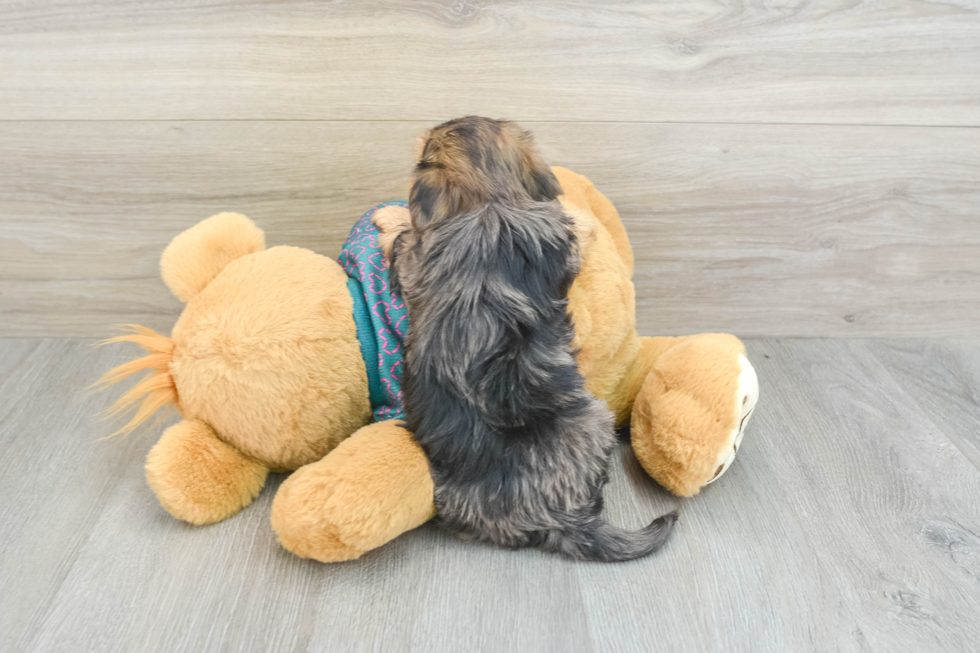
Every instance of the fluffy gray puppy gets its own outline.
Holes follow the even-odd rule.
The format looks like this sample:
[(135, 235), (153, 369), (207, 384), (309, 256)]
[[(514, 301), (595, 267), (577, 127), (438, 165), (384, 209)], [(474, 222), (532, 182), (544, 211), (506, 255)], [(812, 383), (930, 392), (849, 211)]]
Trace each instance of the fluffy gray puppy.
[(582, 560), (621, 561), (647, 556), (663, 546), (676, 520), (676, 512), (661, 516), (644, 529), (630, 532), (611, 525), (600, 516), (609, 456), (616, 442), (612, 412), (586, 389), (572, 350), (573, 328), (568, 311), (567, 293), (578, 272), (580, 256), (572, 222), (556, 200), (562, 189), (534, 148), (530, 135), (512, 123), (471, 116), (440, 125), (425, 136), (410, 193), (411, 224), (398, 234), (391, 249), (392, 281), (402, 292), (412, 321), (406, 343), (405, 397), (409, 428), (428, 456), (435, 484), (435, 502), (441, 521), (464, 537), (488, 541), (510, 548), (535, 547)]

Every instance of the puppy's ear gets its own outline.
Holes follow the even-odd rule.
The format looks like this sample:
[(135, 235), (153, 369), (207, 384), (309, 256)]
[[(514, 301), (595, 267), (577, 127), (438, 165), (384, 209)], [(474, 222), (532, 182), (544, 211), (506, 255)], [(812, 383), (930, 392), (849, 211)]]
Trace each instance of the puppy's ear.
[(487, 201), (489, 192), (485, 181), (473, 172), (471, 163), (457, 144), (432, 132), (424, 142), (421, 155), (415, 168), (414, 179), (408, 195), (413, 227), (421, 230), (426, 228), (429, 224), (471, 209)]
[(468, 164), (450, 135), (438, 127), (426, 132), (417, 142), (418, 156), (409, 197), (409, 203), (414, 229), (425, 229), (429, 224), (459, 212), (463, 207), (465, 194), (462, 185), (467, 177), (459, 172), (468, 169)]
[(415, 162), (417, 163), (421, 160), (426, 144), (430, 138), (432, 133), (431, 128), (417, 137), (413, 149), (413, 154)]
[(423, 229), (437, 218), (437, 209), (441, 203), (441, 188), (430, 183), (429, 175), (417, 174), (410, 189), (409, 202), (412, 224), (415, 229)]
[(562, 193), (561, 187), (556, 177), (547, 165), (542, 161), (538, 160), (530, 169), (529, 180), (525, 180), (525, 187), (529, 194), (537, 201), (551, 201), (557, 199)]
[(541, 201), (545, 202), (554, 200), (562, 194), (562, 190), (560, 184), (548, 165), (544, 161), (535, 148), (531, 135), (526, 131), (522, 140), (521, 164), (522, 182), (528, 194), (536, 201)]
[(410, 190), (409, 201), (412, 227), (418, 230), (423, 230), (433, 223), (466, 210), (479, 203), (474, 197), (463, 192), (457, 184), (449, 180), (442, 170), (421, 171), (417, 174)]

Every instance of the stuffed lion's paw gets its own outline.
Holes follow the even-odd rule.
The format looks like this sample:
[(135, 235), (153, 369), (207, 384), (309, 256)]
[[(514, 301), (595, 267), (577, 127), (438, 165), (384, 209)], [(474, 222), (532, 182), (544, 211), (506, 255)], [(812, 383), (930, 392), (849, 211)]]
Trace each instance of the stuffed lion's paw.
[(745, 353), (744, 346), (736, 337), (725, 334), (702, 334), (677, 339), (676, 343), (659, 356), (645, 380), (634, 404), (631, 425), (632, 444), (638, 459), (649, 474), (670, 491), (681, 496), (690, 496), (718, 478), (730, 467), (741, 444), (745, 428), (758, 400), (759, 392), (757, 376)]
[(367, 425), (345, 440), (333, 451), (321, 460), (296, 470), (280, 487), (273, 504), (271, 520), (282, 546), (298, 556), (325, 562), (333, 562), (354, 559), (435, 517), (433, 498), (434, 486), (424, 452), (397, 420), (388, 420)]
[(411, 214), (407, 207), (396, 205), (387, 205), (375, 211), (371, 217), (373, 223), (380, 229), (379, 243), (386, 257), (390, 258), (394, 242), (400, 234), (411, 229)]
[(268, 469), (266, 465), (245, 456), (231, 446), (217, 438), (212, 428), (203, 422), (191, 420), (178, 423), (168, 429), (149, 453), (146, 465), (146, 475), (148, 483), (157, 496), (162, 506), (173, 516), (196, 525), (216, 523), (233, 515), (253, 501), (265, 484)]

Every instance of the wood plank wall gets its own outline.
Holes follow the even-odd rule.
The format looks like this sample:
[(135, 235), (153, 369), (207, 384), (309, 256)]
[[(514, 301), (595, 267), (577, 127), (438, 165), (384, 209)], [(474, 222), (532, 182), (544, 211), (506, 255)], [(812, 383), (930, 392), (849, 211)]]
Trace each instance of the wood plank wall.
[(212, 213), (229, 209), (246, 213), (266, 229), (270, 244), (296, 244), (333, 256), (355, 217), (377, 201), (404, 197), (413, 138), (428, 125), (469, 112), (515, 119), (532, 129), (550, 160), (590, 176), (621, 210), (637, 255), (638, 316), (645, 334), (725, 330), (744, 336), (979, 336), (980, 323), (980, 1), (682, 2), (434, 1), (356, 2), (52, 1), (42, 3), (0, 2), (0, 336), (103, 336), (117, 323), (135, 321), (166, 331), (181, 308), (158, 278), (158, 255), (172, 236)]

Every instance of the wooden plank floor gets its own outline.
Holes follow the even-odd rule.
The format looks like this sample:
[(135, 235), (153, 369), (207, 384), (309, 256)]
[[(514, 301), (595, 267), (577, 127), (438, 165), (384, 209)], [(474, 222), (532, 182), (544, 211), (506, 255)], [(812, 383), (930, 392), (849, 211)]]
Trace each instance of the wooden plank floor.
[(99, 442), (107, 428), (94, 419), (111, 397), (86, 394), (82, 388), (122, 355), (118, 350), (93, 348), (88, 340), (11, 340), (0, 342), (0, 650), (21, 652), (270, 650), (499, 651), (976, 651), (980, 627), (980, 341), (751, 339), (747, 345), (762, 382), (762, 399), (733, 469), (699, 496), (680, 502), (650, 482), (627, 451), (617, 456), (608, 501), (611, 519), (635, 527), (679, 504), (680, 525), (666, 548), (654, 558), (620, 565), (574, 563), (536, 552), (508, 552), (458, 541), (429, 524), (356, 561), (331, 566), (299, 560), (278, 547), (268, 520), (270, 502), (283, 476), (275, 476), (254, 505), (220, 525), (196, 529), (173, 520), (160, 508), (143, 480), (142, 461), (156, 434)]

